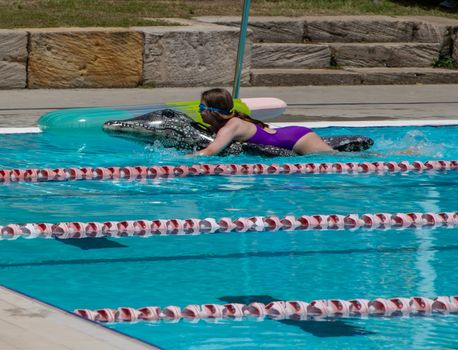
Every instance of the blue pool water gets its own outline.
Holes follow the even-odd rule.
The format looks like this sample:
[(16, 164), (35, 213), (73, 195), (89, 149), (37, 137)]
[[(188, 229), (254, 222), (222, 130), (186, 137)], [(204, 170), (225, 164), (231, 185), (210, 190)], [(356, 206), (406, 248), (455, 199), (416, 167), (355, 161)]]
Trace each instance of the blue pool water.
[[(417, 230), (296, 231), (291, 232), (235, 233), (212, 235), (109, 239), (73, 242), (22, 239), (0, 242), (0, 283), (65, 309), (157, 305), (161, 306), (209, 303), (242, 302), (296, 299), (305, 300), (338, 298), (343, 299), (425, 295), (458, 295), (458, 269), (458, 228), (432, 228)], [(13, 183), (0, 185), (0, 225), (19, 222), (97, 221), (129, 219), (232, 217), (259, 215), (343, 214), (354, 213), (429, 211), (457, 211), (458, 172), (450, 171), (377, 175), (357, 174), (177, 178), (143, 181), (111, 181), (43, 183)], [(318, 321), (231, 320), (169, 323), (114, 324), (110, 327), (166, 349), (237, 349), (274, 348), (297, 349), (357, 349), (362, 348), (393, 349), (450, 349), (458, 347), (458, 316), (350, 319)], [(156, 145), (148, 146), (98, 133), (75, 135), (28, 134), (0, 136), (3, 147), (0, 168), (63, 167), (163, 164), (272, 162), (274, 160), (250, 156), (188, 159), (183, 153)], [(371, 136), (377, 144), (369, 151), (355, 154), (326, 155), (276, 159), (275, 162), (294, 162), (458, 159), (458, 127), (411, 127), (407, 128), (338, 129), (332, 128), (319, 130), (321, 135), (356, 134)]]

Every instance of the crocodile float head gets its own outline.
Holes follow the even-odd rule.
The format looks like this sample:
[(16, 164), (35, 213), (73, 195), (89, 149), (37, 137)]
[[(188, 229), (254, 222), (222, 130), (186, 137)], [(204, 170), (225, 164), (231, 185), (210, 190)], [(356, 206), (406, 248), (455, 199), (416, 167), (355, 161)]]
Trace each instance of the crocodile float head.
[[(104, 123), (103, 127), (104, 131), (120, 137), (129, 138), (150, 143), (159, 142), (165, 147), (173, 147), (182, 150), (196, 151), (205, 148), (214, 140), (214, 136), (209, 129), (189, 118), (186, 114), (170, 109), (164, 109), (155, 111), (131, 119), (123, 120), (111, 120)], [(242, 142), (232, 142), (225, 150), (221, 152), (221, 155), (233, 155), (243, 153), (254, 154), (268, 156), (287, 156), (298, 155), (294, 152), (286, 149), (265, 145), (259, 145)]]

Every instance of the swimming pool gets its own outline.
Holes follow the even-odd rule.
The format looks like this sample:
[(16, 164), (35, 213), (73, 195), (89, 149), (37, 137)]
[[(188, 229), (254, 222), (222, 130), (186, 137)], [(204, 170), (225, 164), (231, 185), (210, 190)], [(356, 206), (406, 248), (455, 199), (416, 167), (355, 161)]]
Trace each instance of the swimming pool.
[[(20, 239), (0, 242), (1, 262), (0, 283), (70, 311), (76, 308), (91, 308), (156, 305), (160, 306), (253, 301), (373, 298), (378, 297), (456, 295), (458, 278), (456, 264), (458, 241), (456, 228), (437, 227), (414, 230), (295, 231), (289, 232), (229, 233), (215, 235), (151, 237), (147, 239), (132, 237), (114, 239), (70, 240)], [(140, 219), (274, 215), (373, 213), (378, 212), (435, 212), (456, 210), (457, 171), (368, 174), (267, 175), (255, 176), (174, 178), (142, 181), (94, 181), (31, 183), (9, 183), (0, 186), (0, 225), (23, 222), (96, 221)], [(254, 319), (167, 323), (138, 322), (111, 324), (107, 326), (167, 349), (310, 348), (457, 348), (458, 316), (431, 317), (368, 318), (350, 318), (318, 321), (266, 320), (258, 322)], [(182, 153), (156, 145), (148, 146), (99, 133), (69, 134), (44, 134), (0, 135), (4, 148), (0, 168), (44, 168), (92, 166), (213, 163), (269, 163), (273, 160), (247, 156), (239, 157), (188, 159)], [(320, 130), (321, 135), (358, 134), (371, 136), (377, 142), (371, 152), (333, 156), (310, 156), (275, 159), (275, 163), (296, 162), (458, 159), (458, 127), (400, 127), (396, 128), (329, 128)], [(411, 146), (413, 154), (402, 153)]]

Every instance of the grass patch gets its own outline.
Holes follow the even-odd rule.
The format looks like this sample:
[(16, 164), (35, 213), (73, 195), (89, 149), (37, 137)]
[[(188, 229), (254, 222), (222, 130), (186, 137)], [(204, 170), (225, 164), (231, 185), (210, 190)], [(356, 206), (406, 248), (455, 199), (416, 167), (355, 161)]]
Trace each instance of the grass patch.
[(457, 63), (455, 63), (451, 56), (442, 56), (438, 59), (434, 60), (433, 65), (434, 68), (439, 68), (454, 69), (458, 69), (458, 67)]
[(151, 83), (144, 83), (140, 85), (139, 84), (139, 88), (149, 89), (153, 89), (157, 87), (155, 83), (153, 82), (149, 82)]
[[(0, 28), (67, 27), (77, 26), (82, 27), (114, 27), (170, 25), (168, 22), (151, 20), (151, 19), (168, 17), (187, 18), (195, 16), (218, 15), (241, 15), (241, 6), (238, 0), (0, 0)], [(403, 0), (399, 1), (389, 0), (257, 0), (252, 2), (250, 16), (292, 16), (315, 15), (417, 15), (440, 16), (458, 18), (458, 12), (443, 10), (438, 5), (440, 1), (430, 0), (417, 1)]]
[(330, 66), (327, 68), (334, 69), (343, 69), (343, 66), (338, 64), (335, 58), (335, 54), (334, 53), (331, 55)]

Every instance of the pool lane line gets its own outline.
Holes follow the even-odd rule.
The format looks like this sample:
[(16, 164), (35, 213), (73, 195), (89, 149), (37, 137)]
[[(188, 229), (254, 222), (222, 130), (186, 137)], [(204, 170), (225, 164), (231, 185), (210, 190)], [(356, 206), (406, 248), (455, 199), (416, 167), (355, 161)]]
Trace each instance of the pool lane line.
[[(269, 122), (267, 123), (273, 127), (298, 126), (304, 126), (312, 128), (328, 128), (332, 127), (341, 128), (347, 127), (352, 128), (390, 127), (395, 127), (416, 126), (420, 127), (429, 126), (454, 126), (458, 125), (458, 119), (426, 119), (424, 120), (393, 120), (371, 121), (366, 120), (340, 121), (320, 121), (298, 122)], [(4, 127), (0, 129), (0, 134), (19, 134), (40, 133), (44, 132), (38, 127)]]
[(410, 297), (364, 299), (343, 300), (339, 299), (319, 299), (308, 302), (302, 301), (274, 301), (267, 304), (256, 302), (248, 304), (235, 303), (221, 304), (190, 304), (182, 309), (177, 306), (171, 305), (162, 309), (157, 306), (148, 306), (139, 308), (129, 307), (120, 307), (116, 309), (104, 308), (95, 310), (87, 309), (75, 309), (74, 313), (89, 320), (104, 323), (147, 321), (178, 321), (182, 319), (194, 320), (207, 319), (221, 319), (225, 318), (240, 319), (248, 317), (253, 317), (261, 320), (267, 317), (276, 320), (292, 319), (307, 320), (322, 320), (328, 318), (363, 317), (376, 317), (446, 315), (450, 313), (458, 313), (458, 296), (439, 296), (432, 299), (421, 296)]
[(162, 178), (194, 176), (213, 176), (254, 175), (327, 174), (331, 173), (344, 174), (356, 173), (377, 174), (388, 172), (431, 171), (458, 170), (458, 160), (429, 160), (427, 161), (415, 161), (411, 163), (407, 161), (369, 162), (302, 163), (266, 164), (261, 163), (251, 164), (195, 164), (190, 166), (184, 165), (173, 166), (169, 165), (155, 166), (98, 167), (68, 168), (51, 169), (47, 168), (15, 169), (0, 169), (0, 183), (21, 182), (77, 181), (84, 180), (88, 181), (99, 180), (136, 180)]
[(352, 230), (362, 228), (383, 230), (388, 229), (416, 229), (438, 227), (458, 227), (458, 212), (425, 213), (412, 212), (408, 213), (379, 213), (358, 215), (354, 214), (306, 215), (297, 216), (288, 215), (283, 217), (271, 216), (238, 217), (234, 220), (228, 217), (197, 219), (199, 218), (179, 219), (134, 220), (94, 222), (27, 223), (23, 224), (10, 224), (0, 227), (0, 239), (12, 240), (22, 237), (29, 239), (36, 238), (57, 238), (61, 240), (72, 239), (108, 237), (126, 237), (133, 236), (147, 238), (155, 236), (176, 235), (195, 236), (193, 235), (235, 232), (252, 232), (310, 230)]

